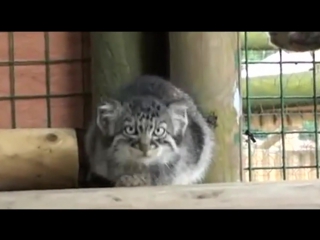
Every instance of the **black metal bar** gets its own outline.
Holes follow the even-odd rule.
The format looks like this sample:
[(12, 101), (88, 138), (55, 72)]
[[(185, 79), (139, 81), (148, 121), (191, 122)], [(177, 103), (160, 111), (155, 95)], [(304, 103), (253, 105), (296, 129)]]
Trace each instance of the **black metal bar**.
[[(16, 128), (16, 119), (15, 100), (15, 66), (10, 64), (9, 69), (10, 89), (10, 97), (6, 100), (10, 100), (11, 106), (11, 126), (12, 128)], [(8, 36), (9, 56), (9, 60), (10, 62), (14, 62), (15, 57), (14, 54), (14, 32), (8, 32)]]

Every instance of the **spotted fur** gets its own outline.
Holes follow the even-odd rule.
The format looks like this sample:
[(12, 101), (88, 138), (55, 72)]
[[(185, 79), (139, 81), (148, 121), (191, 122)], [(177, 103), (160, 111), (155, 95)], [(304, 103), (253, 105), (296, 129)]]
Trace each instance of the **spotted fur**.
[(268, 32), (269, 38), (270, 43), (275, 46), (287, 51), (299, 52), (314, 51), (320, 49), (320, 32)]
[[(154, 76), (141, 76), (123, 89), (112, 99), (105, 100), (97, 108), (97, 113), (87, 132), (86, 139), (86, 149), (90, 164), (90, 172), (115, 182), (121, 179), (121, 186), (126, 185), (123, 179), (144, 179), (140, 185), (181, 185), (198, 183), (202, 181), (207, 169), (211, 162), (212, 156), (213, 140), (212, 131), (192, 100), (187, 94), (162, 78)], [(140, 184), (126, 184), (130, 186)], [(139, 173), (142, 177), (136, 177)], [(126, 177), (135, 175), (135, 177)]]

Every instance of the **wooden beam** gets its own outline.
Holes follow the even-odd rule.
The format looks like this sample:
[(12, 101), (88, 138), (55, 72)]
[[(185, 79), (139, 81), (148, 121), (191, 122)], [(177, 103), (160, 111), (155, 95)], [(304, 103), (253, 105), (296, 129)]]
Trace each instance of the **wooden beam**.
[(71, 129), (0, 129), (0, 191), (22, 190), (41, 189), (56, 189), (77, 187), (78, 181), (79, 160), (78, 159), (78, 148), (75, 130)]
[(246, 209), (307, 209), (320, 208), (320, 180), (299, 182), (289, 181), (266, 183), (231, 183), (207, 184), (188, 186), (143, 187), (135, 188), (84, 189), (68, 190), (32, 191), (14, 192), (0, 193), (0, 208), (3, 209), (72, 209), (152, 209), (154, 208), (163, 209), (235, 209), (239, 208)]

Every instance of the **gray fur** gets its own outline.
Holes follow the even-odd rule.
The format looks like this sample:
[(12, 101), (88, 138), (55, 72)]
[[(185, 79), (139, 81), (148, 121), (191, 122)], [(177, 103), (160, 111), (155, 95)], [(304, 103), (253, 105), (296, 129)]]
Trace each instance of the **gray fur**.
[[(124, 176), (143, 175), (150, 179), (144, 182), (145, 185), (179, 185), (192, 184), (201, 182), (211, 162), (212, 156), (213, 140), (212, 131), (192, 100), (186, 93), (159, 77), (146, 75), (140, 77), (124, 88), (113, 98), (118, 100), (106, 100), (97, 107), (97, 113), (87, 132), (85, 143), (90, 165), (90, 172), (115, 182), (119, 179), (130, 179)], [(137, 177), (142, 180), (146, 177)], [(126, 185), (122, 182), (119, 186)]]

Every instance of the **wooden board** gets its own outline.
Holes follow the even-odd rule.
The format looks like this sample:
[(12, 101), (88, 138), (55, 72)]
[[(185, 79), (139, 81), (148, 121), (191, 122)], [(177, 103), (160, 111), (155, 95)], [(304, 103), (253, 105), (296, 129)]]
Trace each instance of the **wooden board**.
[(253, 209), (262, 208), (267, 209), (280, 208), (284, 209), (299, 208), (305, 209), (320, 208), (320, 180), (315, 181), (297, 182), (292, 181), (269, 183), (245, 183), (223, 184), (208, 184), (189, 186), (144, 187), (136, 188), (85, 189), (65, 190), (36, 191), (6, 192), (0, 193), (0, 209), (24, 209), (28, 208), (37, 209), (118, 209), (142, 209), (146, 208), (150, 209), (154, 208), (167, 209), (203, 209), (226, 208), (230, 209), (243, 208), (249, 208)]

